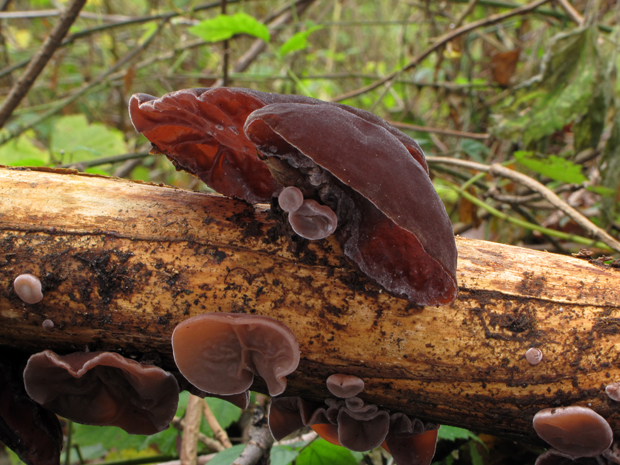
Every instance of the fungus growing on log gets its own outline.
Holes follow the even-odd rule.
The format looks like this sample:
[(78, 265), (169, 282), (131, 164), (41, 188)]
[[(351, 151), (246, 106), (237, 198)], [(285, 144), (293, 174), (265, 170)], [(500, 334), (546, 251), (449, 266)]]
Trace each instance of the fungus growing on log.
[(0, 441), (15, 452), (23, 462), (29, 465), (59, 465), (63, 439), (63, 435), (60, 423), (56, 415), (45, 409), (30, 398), (25, 391), (22, 373), (27, 360), (26, 355), (14, 350), (3, 348), (0, 351)]
[(306, 199), (298, 209), (293, 212), (289, 213), (289, 222), (293, 230), (299, 235), (310, 240), (318, 240), (326, 238), (335, 232), (338, 222), (337, 216), (331, 208), (325, 205), (322, 205), (311, 199)]
[(20, 274), (14, 281), (14, 290), (21, 300), (29, 304), (35, 304), (41, 301), (43, 298), (42, 288), (40, 280), (35, 276), (31, 274)]
[(353, 375), (337, 374), (333, 374), (328, 377), (326, 383), (328, 390), (335, 396), (341, 398), (348, 398), (356, 396), (364, 389), (364, 381), (358, 377)]
[(561, 452), (569, 455), (574, 458), (583, 457), (594, 457), (599, 455), (611, 446), (613, 439), (612, 429), (605, 419), (590, 408), (578, 406), (568, 406), (570, 407), (550, 408), (541, 410), (534, 416), (533, 425), (539, 437)]
[[(188, 89), (167, 94), (159, 99), (145, 94), (136, 94), (131, 98), (129, 109), (134, 127), (153, 143), (155, 152), (164, 152), (177, 167), (193, 173), (218, 192), (254, 203), (267, 201), (283, 187), (298, 186), (308, 201), (321, 202), (321, 207), (330, 208), (319, 220), (325, 225), (309, 233), (300, 225), (295, 231), (312, 239), (326, 237), (340, 223), (336, 236), (346, 254), (364, 274), (394, 295), (405, 298), (418, 305), (437, 305), (451, 303), (457, 295), (456, 272), (457, 253), (451, 226), (443, 205), (432, 185), (422, 150), (413, 140), (371, 113), (347, 106), (299, 96), (271, 94), (245, 89)], [(294, 212), (291, 219), (294, 228), (309, 216)], [(259, 149), (267, 165), (258, 159), (254, 145)]]
[(549, 449), (538, 457), (534, 465), (608, 465), (608, 463), (618, 463), (616, 462), (608, 462), (603, 456), (587, 457), (574, 457), (569, 454), (562, 453), (562, 452), (555, 449)]
[(304, 199), (302, 191), (296, 187), (290, 186), (283, 189), (278, 196), (278, 202), (280, 207), (286, 212), (291, 213), (296, 211), (303, 205)]
[(529, 364), (534, 366), (538, 364), (542, 361), (543, 357), (543, 354), (541, 350), (537, 348), (529, 348), (526, 352), (525, 358)]
[(609, 398), (615, 401), (620, 401), (620, 383), (616, 382), (608, 384), (605, 388), (605, 391)]
[(295, 371), (299, 363), (300, 354), (297, 339), (287, 326), (269, 317), (254, 315), (223, 313), (209, 313), (200, 315), (181, 322), (175, 329), (172, 336), (173, 355), (179, 370), (188, 381), (200, 390), (220, 395), (230, 395), (243, 393), (251, 387), (255, 373), (265, 380), (271, 397), (283, 393), (287, 385), (285, 376)]
[(423, 166), (413, 158), (402, 143), (389, 131), (337, 106), (282, 103), (269, 105), (253, 112), (248, 116), (244, 129), (245, 133), (261, 152), (277, 181), (282, 185), (297, 185), (307, 197), (317, 197), (337, 214), (339, 226), (336, 236), (346, 254), (363, 273), (393, 294), (420, 305), (436, 305), (451, 303), (457, 295), (456, 274), (457, 251), (449, 218)]
[(298, 397), (285, 397), (281, 398), (273, 398), (270, 405), (268, 418), (270, 430), (276, 440), (280, 440), (303, 426), (309, 426), (320, 436), (332, 444), (341, 445), (355, 451), (366, 451), (380, 445), (393, 455), (396, 465), (429, 465), (434, 454), (437, 437), (437, 426), (433, 424), (424, 425), (419, 419), (412, 419), (401, 413), (390, 414), (374, 405), (366, 404), (361, 399), (354, 397), (341, 401), (327, 399), (324, 404), (310, 402)]
[(155, 366), (144, 365), (115, 353), (105, 352), (81, 352), (60, 356), (50, 350), (46, 350), (30, 357), (23, 374), (26, 392), (32, 399), (46, 408), (66, 418), (83, 424), (103, 426), (117, 426), (132, 434), (152, 434), (166, 429), (176, 413), (179, 391), (178, 384), (173, 375)]

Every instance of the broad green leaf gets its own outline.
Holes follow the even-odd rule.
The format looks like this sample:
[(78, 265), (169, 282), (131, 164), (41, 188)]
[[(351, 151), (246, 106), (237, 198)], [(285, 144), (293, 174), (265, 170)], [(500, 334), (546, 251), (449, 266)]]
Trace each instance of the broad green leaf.
[(237, 34), (246, 34), (260, 38), (266, 42), (270, 42), (270, 34), (267, 27), (251, 16), (244, 13), (237, 13), (233, 15), (219, 15), (214, 18), (201, 21), (200, 23), (189, 28), (189, 32), (209, 42), (215, 42), (228, 39)]
[(530, 152), (518, 151), (513, 154), (517, 161), (528, 168), (542, 175), (560, 182), (571, 184), (580, 184), (588, 179), (581, 173), (581, 167), (562, 157), (551, 155), (546, 158), (537, 158)]
[(0, 147), (0, 164), (4, 165), (19, 166), (40, 166), (45, 164), (49, 158), (47, 152), (35, 145), (34, 140), (34, 131), (28, 131)]
[(55, 157), (65, 163), (71, 163), (103, 157), (127, 153), (127, 146), (122, 132), (116, 129), (108, 127), (101, 123), (95, 123), (89, 124), (84, 114), (64, 116), (56, 120), (51, 135), (51, 148)]
[(299, 454), (299, 452), (289, 447), (285, 446), (274, 446), (270, 452), (270, 459), (271, 465), (288, 465), (292, 463), (296, 459)]
[(296, 465), (357, 465), (357, 461), (353, 456), (349, 450), (341, 446), (334, 445), (322, 439), (315, 441), (301, 451), (295, 462)]
[(142, 435), (132, 435), (117, 427), (109, 426), (104, 427), (85, 425), (73, 423), (73, 442), (81, 447), (84, 446), (101, 445), (105, 450), (118, 449), (116, 450), (131, 449), (141, 450), (148, 446), (146, 443), (146, 436)]
[(478, 450), (475, 443), (472, 440), (469, 444), (469, 448), (472, 464), (473, 465), (484, 465), (483, 459)]
[(209, 462), (209, 465), (229, 465), (237, 459), (241, 454), (245, 448), (245, 444), (240, 444), (224, 450), (215, 455)]
[(588, 190), (602, 196), (609, 197), (614, 197), (615, 199), (616, 193), (617, 192), (613, 189), (602, 186), (588, 186), (587, 189)]
[(465, 139), (461, 141), (461, 149), (468, 155), (476, 161), (483, 163), (486, 159), (490, 151), (484, 144), (476, 140), (470, 139)]
[(159, 451), (163, 454), (175, 454), (177, 451), (177, 439), (180, 433), (172, 425), (169, 428), (165, 430), (150, 436), (146, 436), (144, 442), (143, 447), (147, 447), (152, 444), (156, 445)]
[(280, 55), (283, 56), (293, 52), (305, 49), (308, 45), (307, 39), (309, 35), (323, 28), (320, 26), (314, 26), (305, 31), (299, 32), (295, 34), (290, 38), (280, 47), (279, 52)]
[(144, 166), (138, 166), (132, 170), (131, 175), (131, 179), (136, 180), (140, 180), (146, 182), (150, 181), (150, 169)]

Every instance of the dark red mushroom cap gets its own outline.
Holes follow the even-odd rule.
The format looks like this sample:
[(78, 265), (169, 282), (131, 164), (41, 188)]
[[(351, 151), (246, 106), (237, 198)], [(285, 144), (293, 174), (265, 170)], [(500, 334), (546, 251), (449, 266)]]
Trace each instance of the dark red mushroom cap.
[(363, 380), (356, 376), (343, 374), (333, 374), (328, 377), (326, 383), (328, 390), (335, 396), (341, 398), (348, 398), (356, 396), (364, 389), (364, 384)]
[(172, 336), (172, 343), (174, 358), (179, 370), (188, 381), (201, 390), (220, 395), (230, 395), (242, 393), (251, 387), (255, 374), (260, 375), (266, 382), (270, 395), (275, 396), (281, 394), (286, 388), (286, 376), (294, 371), (298, 366), (300, 355), (297, 339), (287, 326), (269, 317), (254, 315), (223, 313), (209, 313), (200, 315), (181, 322), (175, 329)]
[(390, 419), (389, 413), (383, 410), (379, 410), (374, 405), (369, 409), (361, 409), (357, 411), (353, 411), (347, 408), (340, 409), (338, 416), (338, 438), (340, 443), (345, 447), (354, 451), (366, 451), (372, 449), (381, 445), (388, 434)]
[(607, 465), (607, 461), (603, 458), (599, 456), (593, 457), (574, 457), (568, 454), (563, 453), (555, 449), (549, 449), (538, 457), (534, 465)]
[(64, 417), (79, 423), (102, 426), (117, 426), (132, 434), (153, 434), (166, 428), (174, 417), (178, 402), (178, 384), (173, 375), (155, 366), (144, 365), (115, 353), (105, 352), (82, 352), (61, 356), (49, 350), (30, 356), (24, 372), (24, 382), (26, 391), (31, 398), (46, 408)]
[[(336, 234), (346, 254), (362, 272), (395, 295), (404, 297), (419, 305), (447, 304), (453, 301), (458, 291), (456, 283), (457, 251), (450, 221), (425, 169), (390, 131), (335, 105), (272, 104), (255, 111), (248, 117), (244, 130), (248, 137), (264, 155), (268, 164), (275, 157), (280, 163), (274, 170), (281, 170), (283, 161), (310, 177), (307, 185), (315, 185), (318, 197), (336, 212), (341, 226)], [(326, 171), (329, 175), (317, 176), (316, 169)]]
[(578, 406), (568, 406), (570, 407), (550, 408), (541, 410), (534, 416), (533, 425), (539, 437), (560, 451), (573, 457), (593, 457), (599, 455), (611, 446), (613, 439), (613, 433), (610, 426), (605, 419), (590, 408)]
[(264, 105), (261, 101), (250, 93), (227, 88), (209, 89), (198, 88), (176, 91), (158, 98), (145, 94), (133, 94), (129, 103), (129, 113), (135, 129), (143, 134), (155, 147), (155, 153), (162, 152), (180, 169), (190, 172), (221, 194), (246, 200), (251, 203), (268, 202), (278, 188), (265, 164), (257, 158), (255, 147), (247, 140), (242, 129), (248, 114)]

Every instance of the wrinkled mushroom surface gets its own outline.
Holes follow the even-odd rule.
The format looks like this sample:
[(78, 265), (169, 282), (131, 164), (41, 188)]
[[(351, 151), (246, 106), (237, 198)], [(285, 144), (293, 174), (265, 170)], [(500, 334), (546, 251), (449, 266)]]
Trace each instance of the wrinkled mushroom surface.
[(573, 457), (595, 457), (610, 447), (613, 441), (613, 432), (605, 419), (590, 408), (578, 406), (568, 406), (570, 407), (550, 408), (541, 410), (534, 416), (533, 425), (539, 437), (558, 450)]
[(105, 352), (81, 352), (60, 356), (49, 349), (30, 357), (24, 371), (24, 380), (26, 391), (31, 398), (46, 408), (68, 419), (84, 424), (104, 426), (117, 426), (132, 434), (153, 434), (167, 428), (177, 410), (179, 386), (173, 375), (155, 366), (144, 365), (115, 353)]
[(289, 222), (293, 230), (299, 235), (310, 240), (318, 240), (326, 238), (335, 232), (338, 222), (337, 216), (331, 208), (325, 205), (322, 205), (312, 199), (308, 199), (303, 201), (302, 205), (297, 209), (289, 214)]
[(175, 91), (158, 98), (145, 94), (134, 94), (129, 101), (129, 113), (135, 129), (142, 134), (153, 144), (155, 153), (164, 153), (177, 167), (193, 174), (221, 194), (246, 200), (251, 203), (267, 202), (279, 189), (265, 165), (257, 158), (255, 147), (247, 140), (242, 129), (248, 115), (255, 110), (269, 104), (280, 103), (300, 103), (314, 105), (326, 105), (341, 108), (387, 130), (400, 140), (412, 157), (428, 172), (422, 149), (415, 141), (370, 112), (339, 104), (326, 102), (302, 96), (267, 93), (241, 88), (196, 88)]
[(247, 119), (244, 131), (265, 157), (276, 179), (283, 185), (298, 185), (308, 199), (309, 193), (317, 197), (337, 214), (340, 226), (336, 235), (345, 253), (363, 273), (397, 296), (404, 297), (419, 305), (445, 304), (453, 301), (457, 294), (456, 275), (457, 252), (450, 221), (424, 167), (413, 158), (401, 142), (389, 131), (337, 106), (282, 103), (269, 105), (252, 113)]
[(286, 376), (294, 371), (298, 366), (300, 355), (297, 339), (287, 326), (269, 317), (254, 315), (223, 313), (209, 313), (199, 315), (182, 322), (175, 328), (172, 338), (173, 355), (179, 370), (188, 381), (201, 390), (220, 395), (240, 394), (249, 389), (255, 375), (261, 376), (266, 382), (270, 395), (275, 396), (281, 394), (286, 388)]

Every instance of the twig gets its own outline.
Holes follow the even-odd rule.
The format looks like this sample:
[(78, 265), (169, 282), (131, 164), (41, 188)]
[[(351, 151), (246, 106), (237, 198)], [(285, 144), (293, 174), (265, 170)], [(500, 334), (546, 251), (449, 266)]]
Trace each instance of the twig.
[[(591, 235), (597, 238), (614, 251), (620, 252), (620, 243), (606, 232), (597, 226), (576, 210), (561, 199), (552, 191), (541, 183), (528, 176), (505, 167), (496, 163), (489, 166), (484, 164), (464, 160), (442, 157), (427, 157), (427, 162), (432, 163), (437, 163), (450, 164), (480, 171), (483, 171), (495, 176), (500, 176), (521, 183), (533, 191), (539, 193), (548, 201), (557, 208), (568, 216)], [(463, 195), (467, 194), (463, 191)]]
[[(198, 441), (200, 442), (213, 451), (218, 452), (225, 450), (224, 446), (218, 441), (205, 435), (205, 434), (199, 432), (198, 437)], [(175, 428), (179, 430), (183, 430), (185, 424), (184, 420), (178, 417), (174, 417), (172, 424)]]
[(454, 28), (457, 28), (461, 26), (463, 22), (469, 14), (471, 14), (475, 8), (478, 2), (478, 0), (470, 0), (466, 8), (465, 9), (457, 19), (454, 24)]
[(584, 23), (584, 19), (582, 15), (572, 6), (568, 0), (556, 0), (557, 2), (567, 14), (577, 25), (581, 27)]
[(497, 23), (514, 16), (525, 14), (530, 12), (542, 5), (552, 0), (537, 0), (504, 13), (493, 15), (487, 18), (470, 23), (449, 32), (440, 37), (427, 49), (415, 57), (404, 67), (367, 86), (341, 95), (331, 100), (334, 101), (340, 101), (360, 95), (375, 89), (380, 86), (393, 80), (403, 72), (407, 71), (415, 67), (427, 57), (441, 47), (454, 39), (475, 29)]
[(228, 436), (226, 432), (222, 428), (217, 420), (213, 414), (206, 400), (203, 399), (203, 414), (207, 422), (214, 434), (214, 437), (226, 448), (231, 448), (232, 445)]
[(75, 91), (72, 95), (62, 100), (49, 110), (27, 124), (19, 127), (14, 130), (7, 133), (0, 137), (0, 145), (1, 145), (18, 136), (27, 130), (39, 124), (62, 109), (69, 104), (76, 100), (90, 90), (103, 82), (107, 77), (132, 60), (149, 45), (152, 41), (159, 33), (167, 23), (169, 19), (165, 19), (160, 24), (157, 30), (146, 40), (141, 44), (138, 45), (127, 54), (113, 66), (101, 74), (96, 78)]
[(259, 461), (262, 457), (268, 454), (274, 442), (274, 439), (271, 433), (262, 408), (258, 405), (254, 412), (254, 418), (249, 430), (249, 440), (241, 455), (231, 465), (253, 465)]
[(53, 29), (20, 78), (13, 86), (9, 94), (0, 108), (0, 128), (2, 128), (11, 115), (13, 111), (19, 104), (54, 53), (67, 33), (69, 29), (76, 19), (86, 0), (73, 0), (67, 7), (60, 19)]
[(202, 417), (202, 399), (194, 395), (190, 394), (188, 400), (184, 420), (184, 424), (180, 455), (181, 465), (197, 465), (198, 436)]
[(393, 121), (387, 121), (393, 126), (400, 129), (407, 129), (420, 132), (433, 133), (449, 136), (481, 140), (485, 140), (489, 138), (491, 134), (481, 133), (475, 133), (459, 131), (450, 129), (446, 129), (422, 126)]
[(135, 159), (145, 158), (150, 155), (153, 155), (149, 152), (138, 152), (134, 153), (130, 153), (101, 158), (73, 163), (69, 163), (56, 166), (58, 168), (75, 168), (79, 170), (91, 167), (120, 162)]
[[(62, 14), (62, 10), (58, 9), (52, 9), (48, 10), (36, 10), (24, 11), (0, 12), (0, 19), (29, 19), (58, 16)], [(79, 12), (79, 17), (85, 19), (89, 19), (103, 21), (115, 21), (113, 22), (125, 21), (133, 19), (132, 17), (123, 15), (113, 15), (88, 12)]]

